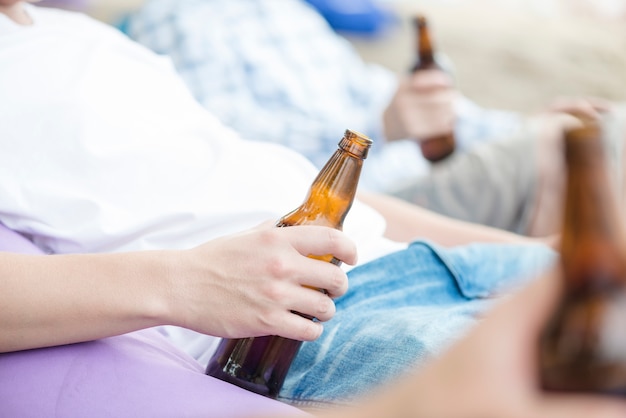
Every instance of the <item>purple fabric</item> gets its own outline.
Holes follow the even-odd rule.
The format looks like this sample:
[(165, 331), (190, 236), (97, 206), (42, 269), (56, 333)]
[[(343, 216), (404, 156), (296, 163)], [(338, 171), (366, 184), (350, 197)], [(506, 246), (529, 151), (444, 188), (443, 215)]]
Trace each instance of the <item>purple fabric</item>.
[[(287, 405), (247, 391), (205, 375), (202, 365), (172, 345), (157, 331), (150, 329), (80, 344), (0, 354), (0, 417), (91, 417), (205, 417), (234, 418), (264, 415), (275, 417), (300, 415), (307, 416), (304, 412)], [(29, 241), (0, 225), (0, 250), (33, 253), (39, 252)]]
[(5, 225), (0, 224), (0, 251), (8, 251), (21, 253), (34, 254), (41, 253), (41, 251), (33, 244), (28, 240), (22, 236), (4, 226)]
[(39, 6), (50, 7), (55, 7), (79, 11), (84, 11), (88, 9), (95, 0), (41, 0), (38, 4)]

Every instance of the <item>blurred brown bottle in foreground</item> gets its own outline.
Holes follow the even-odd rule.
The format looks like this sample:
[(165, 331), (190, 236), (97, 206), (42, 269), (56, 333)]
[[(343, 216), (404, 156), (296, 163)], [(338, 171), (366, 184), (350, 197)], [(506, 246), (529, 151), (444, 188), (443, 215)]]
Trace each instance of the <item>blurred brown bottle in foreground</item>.
[(613, 192), (606, 167), (601, 131), (597, 122), (586, 121), (584, 126), (570, 130), (565, 135), (565, 158), (568, 172), (561, 246), (561, 261), (562, 295), (557, 307), (540, 338), (539, 353), (540, 380), (543, 388), (550, 391), (577, 392), (591, 392), (626, 396), (626, 250), (625, 233), (618, 204)]
[[(276, 227), (285, 227), (297, 225), (319, 225), (342, 229), (344, 220), (354, 200), (363, 162), (372, 144), (371, 140), (363, 135), (354, 131), (347, 130), (338, 145), (338, 149), (322, 169), (311, 186), (303, 204), (277, 221)], [(278, 395), (290, 366), (303, 342), (276, 336), (263, 336), (250, 338), (222, 340), (215, 354), (210, 360), (206, 369), (206, 374), (216, 377), (262, 395), (274, 398)], [(310, 256), (339, 266), (342, 263), (331, 255)]]
[[(415, 42), (417, 51), (417, 55), (415, 63), (411, 69), (411, 73), (415, 73), (419, 71), (436, 69), (437, 70), (446, 71), (446, 68), (438, 61), (433, 41), (427, 19), (424, 15), (418, 15), (413, 18), (413, 22), (415, 29), (416, 38)], [(426, 159), (432, 162), (436, 162), (444, 159), (454, 152), (456, 144), (454, 132), (451, 132), (437, 136), (426, 138), (421, 138), (420, 144), (421, 152)]]

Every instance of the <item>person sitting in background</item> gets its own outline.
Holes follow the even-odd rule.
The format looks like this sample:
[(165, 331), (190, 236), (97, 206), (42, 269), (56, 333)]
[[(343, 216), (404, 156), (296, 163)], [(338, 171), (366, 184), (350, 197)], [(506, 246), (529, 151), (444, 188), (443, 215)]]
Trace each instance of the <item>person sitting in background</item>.
[[(561, 169), (554, 161), (554, 139), (560, 129), (560, 113), (578, 109), (595, 117), (609, 106), (603, 101), (571, 100), (555, 106), (530, 123), (519, 113), (479, 107), (456, 90), (448, 74), (434, 70), (399, 77), (381, 66), (365, 63), (348, 41), (335, 33), (318, 13), (302, 0), (197, 0), (191, 1), (150, 0), (124, 20), (123, 29), (130, 37), (160, 54), (168, 55), (198, 101), (246, 138), (284, 144), (302, 153), (320, 167), (336, 146), (336, 132), (350, 126), (369, 135), (376, 142), (362, 175), (362, 188), (394, 195), (445, 215), (533, 236), (543, 236), (555, 232), (560, 225), (558, 201), (560, 185), (553, 181)], [(440, 163), (432, 165), (424, 159), (414, 140), (452, 131), (457, 139), (459, 152)], [(476, 194), (476, 185), (480, 185), (482, 191)]]
[(374, 147), (363, 184), (374, 191), (385, 191), (399, 179), (427, 173), (429, 165), (413, 142), (403, 139), (428, 137), (455, 129), (461, 151), (476, 143), (519, 130), (522, 118), (514, 112), (481, 109), (456, 91), (448, 74), (432, 71), (400, 78), (382, 66), (364, 62), (348, 41), (335, 33), (322, 16), (304, 0), (257, 0), (251, 1), (211, 0), (191, 1), (149, 0), (123, 20), (123, 30), (132, 38), (159, 53), (169, 56), (196, 98), (222, 121), (250, 139), (282, 143), (300, 152), (320, 167), (334, 147), (336, 132), (346, 126), (353, 126), (379, 143), (389, 142), (389, 147)]

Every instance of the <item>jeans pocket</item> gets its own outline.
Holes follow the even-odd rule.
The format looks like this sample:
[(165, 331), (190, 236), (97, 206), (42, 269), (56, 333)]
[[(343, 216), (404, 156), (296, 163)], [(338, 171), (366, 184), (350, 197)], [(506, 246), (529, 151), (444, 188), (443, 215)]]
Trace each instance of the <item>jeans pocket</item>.
[(465, 297), (471, 299), (492, 297), (515, 288), (548, 269), (557, 260), (557, 253), (547, 246), (540, 244), (477, 243), (455, 247), (447, 248), (431, 243), (426, 243), (447, 267), (455, 281), (461, 294)]

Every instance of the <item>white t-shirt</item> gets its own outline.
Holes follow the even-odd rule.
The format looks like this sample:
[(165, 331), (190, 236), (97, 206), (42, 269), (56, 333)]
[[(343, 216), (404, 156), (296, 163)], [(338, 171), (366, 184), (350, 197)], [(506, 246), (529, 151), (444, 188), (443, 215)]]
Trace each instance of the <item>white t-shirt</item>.
[[(10, 227), (30, 235), (37, 245), (51, 253), (120, 251), (161, 248), (187, 248), (218, 236), (239, 231), (269, 219), (275, 219), (301, 203), (317, 171), (306, 159), (283, 147), (243, 140), (195, 102), (167, 60), (130, 41), (115, 29), (80, 14), (29, 6), (28, 10), (35, 22), (34, 26), (22, 27), (0, 14), (0, 130), (0, 220)], [(380, 236), (385, 226), (382, 217), (357, 202), (346, 219), (345, 231), (361, 242)], [(338, 141), (344, 132), (337, 132)]]
[[(243, 140), (196, 103), (168, 60), (130, 41), (115, 29), (80, 14), (26, 5), (34, 21), (33, 26), (19, 26), (0, 13), (0, 220), (9, 227), (26, 234), (40, 247), (50, 253), (110, 252), (168, 248), (189, 248), (219, 236), (240, 231), (285, 214), (301, 203), (317, 171), (305, 158), (281, 146)], [(386, 223), (381, 216), (365, 205), (355, 202), (343, 228), (357, 243), (361, 263), (400, 247), (382, 238)], [(337, 132), (338, 141), (344, 132)]]

